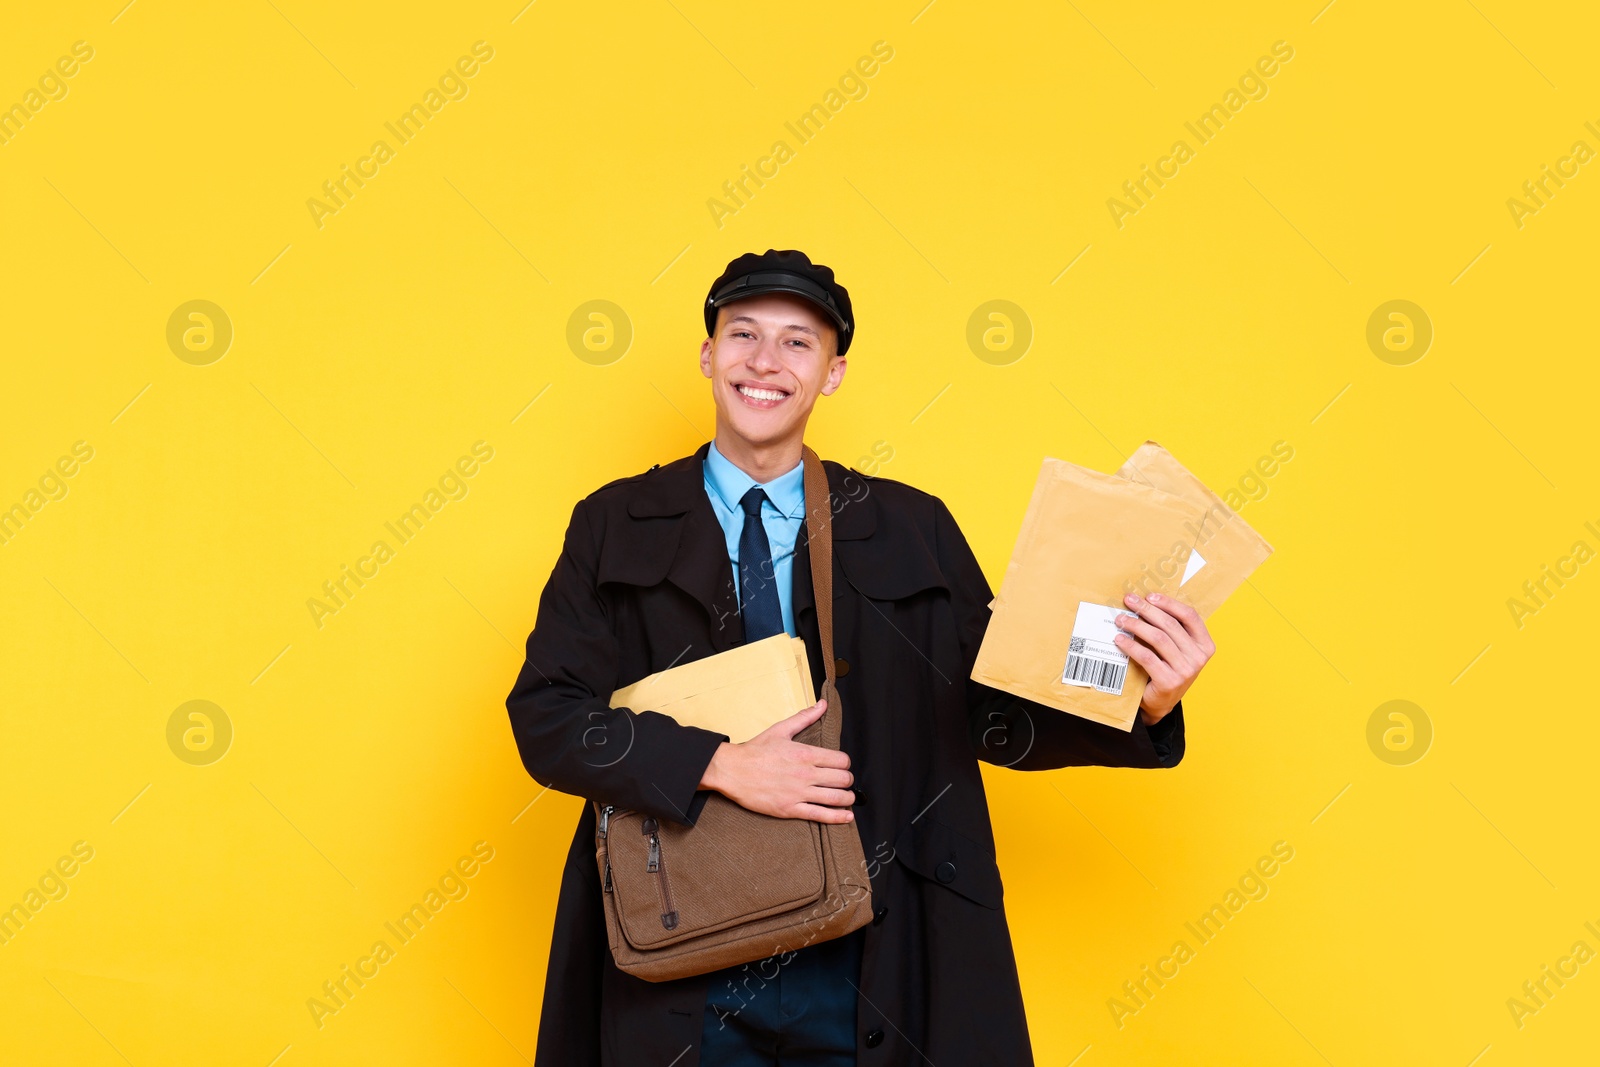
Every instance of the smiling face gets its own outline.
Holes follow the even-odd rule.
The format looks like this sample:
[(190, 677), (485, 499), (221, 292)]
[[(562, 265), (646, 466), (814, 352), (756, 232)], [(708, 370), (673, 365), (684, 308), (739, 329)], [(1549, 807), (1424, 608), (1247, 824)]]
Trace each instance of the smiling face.
[(741, 446), (744, 451), (777, 451), (798, 460), (805, 424), (818, 397), (832, 394), (842, 382), (847, 360), (836, 354), (837, 334), (833, 323), (820, 308), (801, 297), (774, 292), (738, 301), (719, 307), (716, 333), (701, 344), (701, 372), (710, 379), (717, 412), (718, 449), (727, 452), (724, 443)]

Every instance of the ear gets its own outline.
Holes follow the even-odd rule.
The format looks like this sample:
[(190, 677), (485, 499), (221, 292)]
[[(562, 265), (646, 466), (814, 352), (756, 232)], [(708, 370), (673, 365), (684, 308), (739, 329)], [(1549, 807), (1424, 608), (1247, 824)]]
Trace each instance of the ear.
[(703, 376), (709, 379), (712, 377), (712, 364), (711, 360), (713, 347), (713, 341), (709, 337), (703, 341), (700, 356), (700, 368)]
[(840, 387), (847, 368), (847, 358), (838, 355), (834, 360), (821, 391), (821, 395), (831, 395)]

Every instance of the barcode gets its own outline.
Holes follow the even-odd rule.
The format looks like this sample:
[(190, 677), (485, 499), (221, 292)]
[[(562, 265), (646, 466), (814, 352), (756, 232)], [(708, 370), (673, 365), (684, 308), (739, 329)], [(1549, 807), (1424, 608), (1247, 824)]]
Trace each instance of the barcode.
[(1120, 695), (1124, 686), (1127, 664), (1075, 654), (1068, 657), (1064, 681), (1085, 682), (1098, 691)]

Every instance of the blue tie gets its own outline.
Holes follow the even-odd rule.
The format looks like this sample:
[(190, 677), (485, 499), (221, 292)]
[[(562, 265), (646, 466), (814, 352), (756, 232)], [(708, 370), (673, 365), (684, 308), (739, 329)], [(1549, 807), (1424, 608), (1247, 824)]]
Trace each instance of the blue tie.
[(775, 580), (769, 540), (760, 517), (760, 509), (767, 498), (760, 486), (751, 488), (739, 501), (746, 516), (739, 542), (741, 613), (747, 643), (784, 632), (779, 598)]

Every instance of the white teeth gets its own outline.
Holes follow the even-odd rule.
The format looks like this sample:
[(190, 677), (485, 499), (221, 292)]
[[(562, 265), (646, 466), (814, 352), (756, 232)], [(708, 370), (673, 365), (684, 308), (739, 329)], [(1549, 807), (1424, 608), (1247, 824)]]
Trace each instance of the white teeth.
[(784, 399), (787, 394), (777, 391), (748, 386), (739, 386), (738, 389), (742, 394), (754, 399), (778, 401)]

